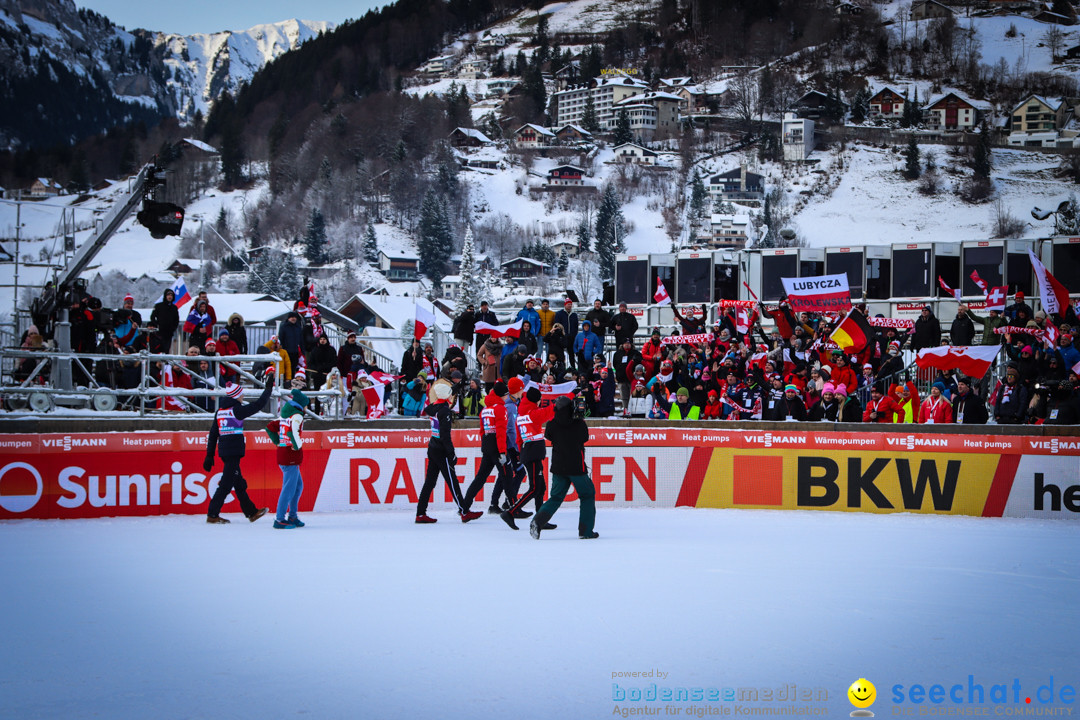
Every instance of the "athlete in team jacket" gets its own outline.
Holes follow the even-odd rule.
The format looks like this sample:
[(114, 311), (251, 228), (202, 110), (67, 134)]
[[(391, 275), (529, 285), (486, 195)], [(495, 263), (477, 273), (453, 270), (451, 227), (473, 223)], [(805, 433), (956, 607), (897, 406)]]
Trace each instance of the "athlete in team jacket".
[(507, 435), (508, 431), (507, 414), (505, 402), (508, 394), (508, 387), (499, 380), (485, 398), (485, 406), (480, 415), (482, 434), (481, 448), (482, 452), (481, 464), (465, 495), (464, 508), (468, 511), (476, 497), (483, 488), (492, 470), (497, 470), (497, 478), (492, 494), (490, 512), (499, 513), (498, 500), (506, 486), (506, 479), (508, 468), (508, 450)]
[(427, 450), (428, 463), (423, 487), (418, 502), (415, 522), (420, 525), (438, 522), (426, 513), (430, 497), (441, 473), (456, 503), (462, 523), (467, 523), (482, 516), (482, 512), (469, 512), (464, 504), (458, 480), (455, 473), (456, 451), (452, 441), (453, 414), (448, 403), (453, 391), (449, 384), (436, 384), (434, 388), (435, 402), (430, 404), (424, 409), (423, 414), (428, 416), (431, 424), (431, 435)]
[[(520, 515), (524, 507), (530, 500), (534, 501), (538, 513), (546, 491), (543, 463), (546, 456), (546, 444), (544, 434), (544, 425), (554, 416), (554, 404), (539, 408), (542, 395), (537, 387), (529, 387), (519, 407), (516, 423), (521, 445), (521, 460), (527, 472), (529, 480), (529, 489), (510, 509), (501, 513), (500, 517), (511, 529), (518, 530), (513, 520)], [(555, 525), (546, 522), (541, 529), (555, 529)]]
[(259, 398), (247, 404), (241, 404), (243, 389), (240, 385), (230, 384), (226, 386), (226, 396), (221, 400), (208, 437), (206, 455), (203, 466), (206, 473), (213, 469), (215, 448), (224, 465), (220, 481), (208, 507), (207, 522), (213, 524), (226, 524), (230, 521), (220, 517), (219, 513), (230, 491), (234, 491), (243, 513), (252, 523), (268, 512), (268, 508), (256, 508), (247, 491), (247, 483), (240, 472), (240, 462), (245, 454), (246, 446), (243, 431), (243, 421), (263, 408), (268, 401), (273, 388), (274, 366), (270, 365), (265, 374), (265, 387)]

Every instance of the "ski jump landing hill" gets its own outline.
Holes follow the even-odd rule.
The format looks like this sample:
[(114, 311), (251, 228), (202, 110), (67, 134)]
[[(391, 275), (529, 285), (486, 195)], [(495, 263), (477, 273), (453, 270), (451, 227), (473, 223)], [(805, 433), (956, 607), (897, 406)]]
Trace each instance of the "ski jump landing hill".
[[(950, 426), (700, 422), (660, 423), (649, 421), (592, 420), (587, 458), (600, 507), (678, 507), (919, 513), (1080, 520), (1080, 428), (1038, 426)], [(221, 472), (220, 459), (210, 473), (202, 472), (208, 421), (178, 419), (124, 420), (0, 420), (0, 518), (80, 518), (202, 513)], [(401, 511), (413, 508), (423, 482), (429, 431), (425, 422), (384, 420), (349, 424), (312, 422), (305, 426), (302, 511)], [(261, 506), (275, 504), (282, 477), (262, 421), (246, 425), (248, 454), (242, 465), (254, 501)], [(473, 420), (455, 429), (459, 478), (467, 484), (480, 462), (480, 431)], [(432, 509), (447, 512), (454, 508), (446, 487), (439, 484)], [(239, 512), (231, 495), (224, 512)]]

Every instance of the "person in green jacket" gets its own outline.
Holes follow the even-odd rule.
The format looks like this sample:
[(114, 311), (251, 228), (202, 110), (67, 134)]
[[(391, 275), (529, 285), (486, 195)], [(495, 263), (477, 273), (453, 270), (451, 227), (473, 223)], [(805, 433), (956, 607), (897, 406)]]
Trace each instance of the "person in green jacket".
[(693, 420), (700, 419), (701, 410), (700, 406), (693, 404), (689, 401), (689, 390), (684, 387), (679, 387), (676, 393), (676, 401), (672, 402), (661, 394), (656, 394), (655, 399), (660, 406), (668, 415), (668, 420), (679, 420), (688, 419)]
[(1000, 311), (993, 309), (989, 310), (989, 316), (985, 318), (981, 318), (977, 316), (966, 306), (963, 306), (967, 316), (976, 324), (983, 326), (983, 332), (981, 344), (985, 346), (990, 345), (999, 345), (1002, 341), (1002, 336), (997, 335), (994, 331), (998, 328), (1003, 326), (1007, 323), (1006, 319)]

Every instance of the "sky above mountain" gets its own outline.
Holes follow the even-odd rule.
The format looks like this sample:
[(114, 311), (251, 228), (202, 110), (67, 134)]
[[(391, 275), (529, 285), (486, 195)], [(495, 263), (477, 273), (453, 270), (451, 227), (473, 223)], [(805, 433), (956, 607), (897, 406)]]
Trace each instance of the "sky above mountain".
[(300, 19), (329, 21), (337, 24), (360, 17), (370, 9), (376, 9), (390, 3), (383, 0), (308, 0), (299, 4), (292, 0), (234, 0), (224, 3), (219, 0), (185, 0), (181, 2), (147, 2), (143, 0), (84, 0), (76, 3), (99, 13), (129, 30), (140, 28), (178, 34), (212, 33), (227, 30), (245, 30), (254, 26), (295, 18)]

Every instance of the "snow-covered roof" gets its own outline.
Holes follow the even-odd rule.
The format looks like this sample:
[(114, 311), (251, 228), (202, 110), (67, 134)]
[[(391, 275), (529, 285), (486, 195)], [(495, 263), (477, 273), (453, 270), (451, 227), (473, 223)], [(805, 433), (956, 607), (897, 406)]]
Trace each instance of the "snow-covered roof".
[(218, 150), (212, 146), (202, 141), (192, 138), (186, 138), (182, 141), (191, 145), (196, 148), (209, 153), (217, 154)]
[(568, 123), (556, 130), (556, 134), (563, 132), (565, 130), (570, 129), (577, 132), (582, 135), (591, 137), (592, 133), (589, 132), (580, 126), (572, 123)]
[(745, 225), (749, 223), (750, 219), (749, 215), (743, 214), (738, 214), (734, 215), (728, 214), (712, 214), (710, 220), (711, 224), (722, 224), (726, 222), (736, 225)]
[[(214, 308), (219, 321), (223, 324), (232, 313), (239, 313), (247, 324), (273, 322), (282, 318), (292, 311), (293, 304), (269, 294), (255, 293), (208, 293), (207, 297), (210, 305)], [(181, 310), (182, 317), (191, 310), (192, 305), (188, 303)], [(191, 289), (193, 296), (198, 289)]]
[(1056, 112), (1060, 107), (1063, 101), (1062, 99), (1050, 100), (1040, 95), (1032, 94), (1025, 97), (1023, 101), (1014, 106), (1014, 109), (1019, 108), (1026, 104), (1032, 99), (1036, 100)]
[(479, 130), (472, 128), (457, 127), (451, 134), (459, 132), (484, 144), (489, 144), (494, 142)]
[(648, 90), (650, 85), (642, 81), (635, 79), (623, 74), (605, 75), (598, 79), (597, 86), (599, 87), (611, 85), (615, 85), (640, 88)]
[(684, 77), (664, 78), (660, 78), (660, 84), (672, 87), (680, 87), (692, 85), (692, 79), (689, 75)]
[(442, 278), (442, 284), (459, 284), (461, 281), (461, 275), (447, 275)]
[(505, 266), (518, 261), (522, 261), (530, 264), (542, 267), (547, 267), (546, 264), (538, 260), (521, 256), (518, 256), (502, 263), (501, 265)]
[(554, 137), (554, 133), (546, 128), (531, 123), (527, 123), (516, 130), (515, 135), (520, 133), (527, 128), (531, 128), (539, 135)]
[(618, 153), (621, 148), (636, 148), (646, 155), (657, 156), (656, 152), (632, 142), (627, 142), (616, 146), (613, 148), (613, 152)]
[(958, 90), (954, 90), (950, 89), (935, 97), (926, 105), (926, 109), (932, 109), (934, 105), (944, 101), (951, 95), (979, 110), (988, 111), (992, 110), (992, 104), (987, 101), (974, 99), (965, 93)]
[(444, 330), (449, 331), (452, 326), (452, 319), (439, 308), (427, 300), (422, 298), (388, 295), (356, 294), (337, 308), (339, 312), (351, 303), (360, 302), (371, 312), (380, 318), (385, 326), (400, 331), (407, 321), (415, 321), (417, 304), (424, 307), (434, 314), (437, 326)]
[(418, 261), (420, 258), (418, 254), (407, 250), (396, 249), (392, 252), (387, 252), (386, 250), (380, 249), (380, 254), (385, 256), (390, 259), (410, 260), (414, 260)]

